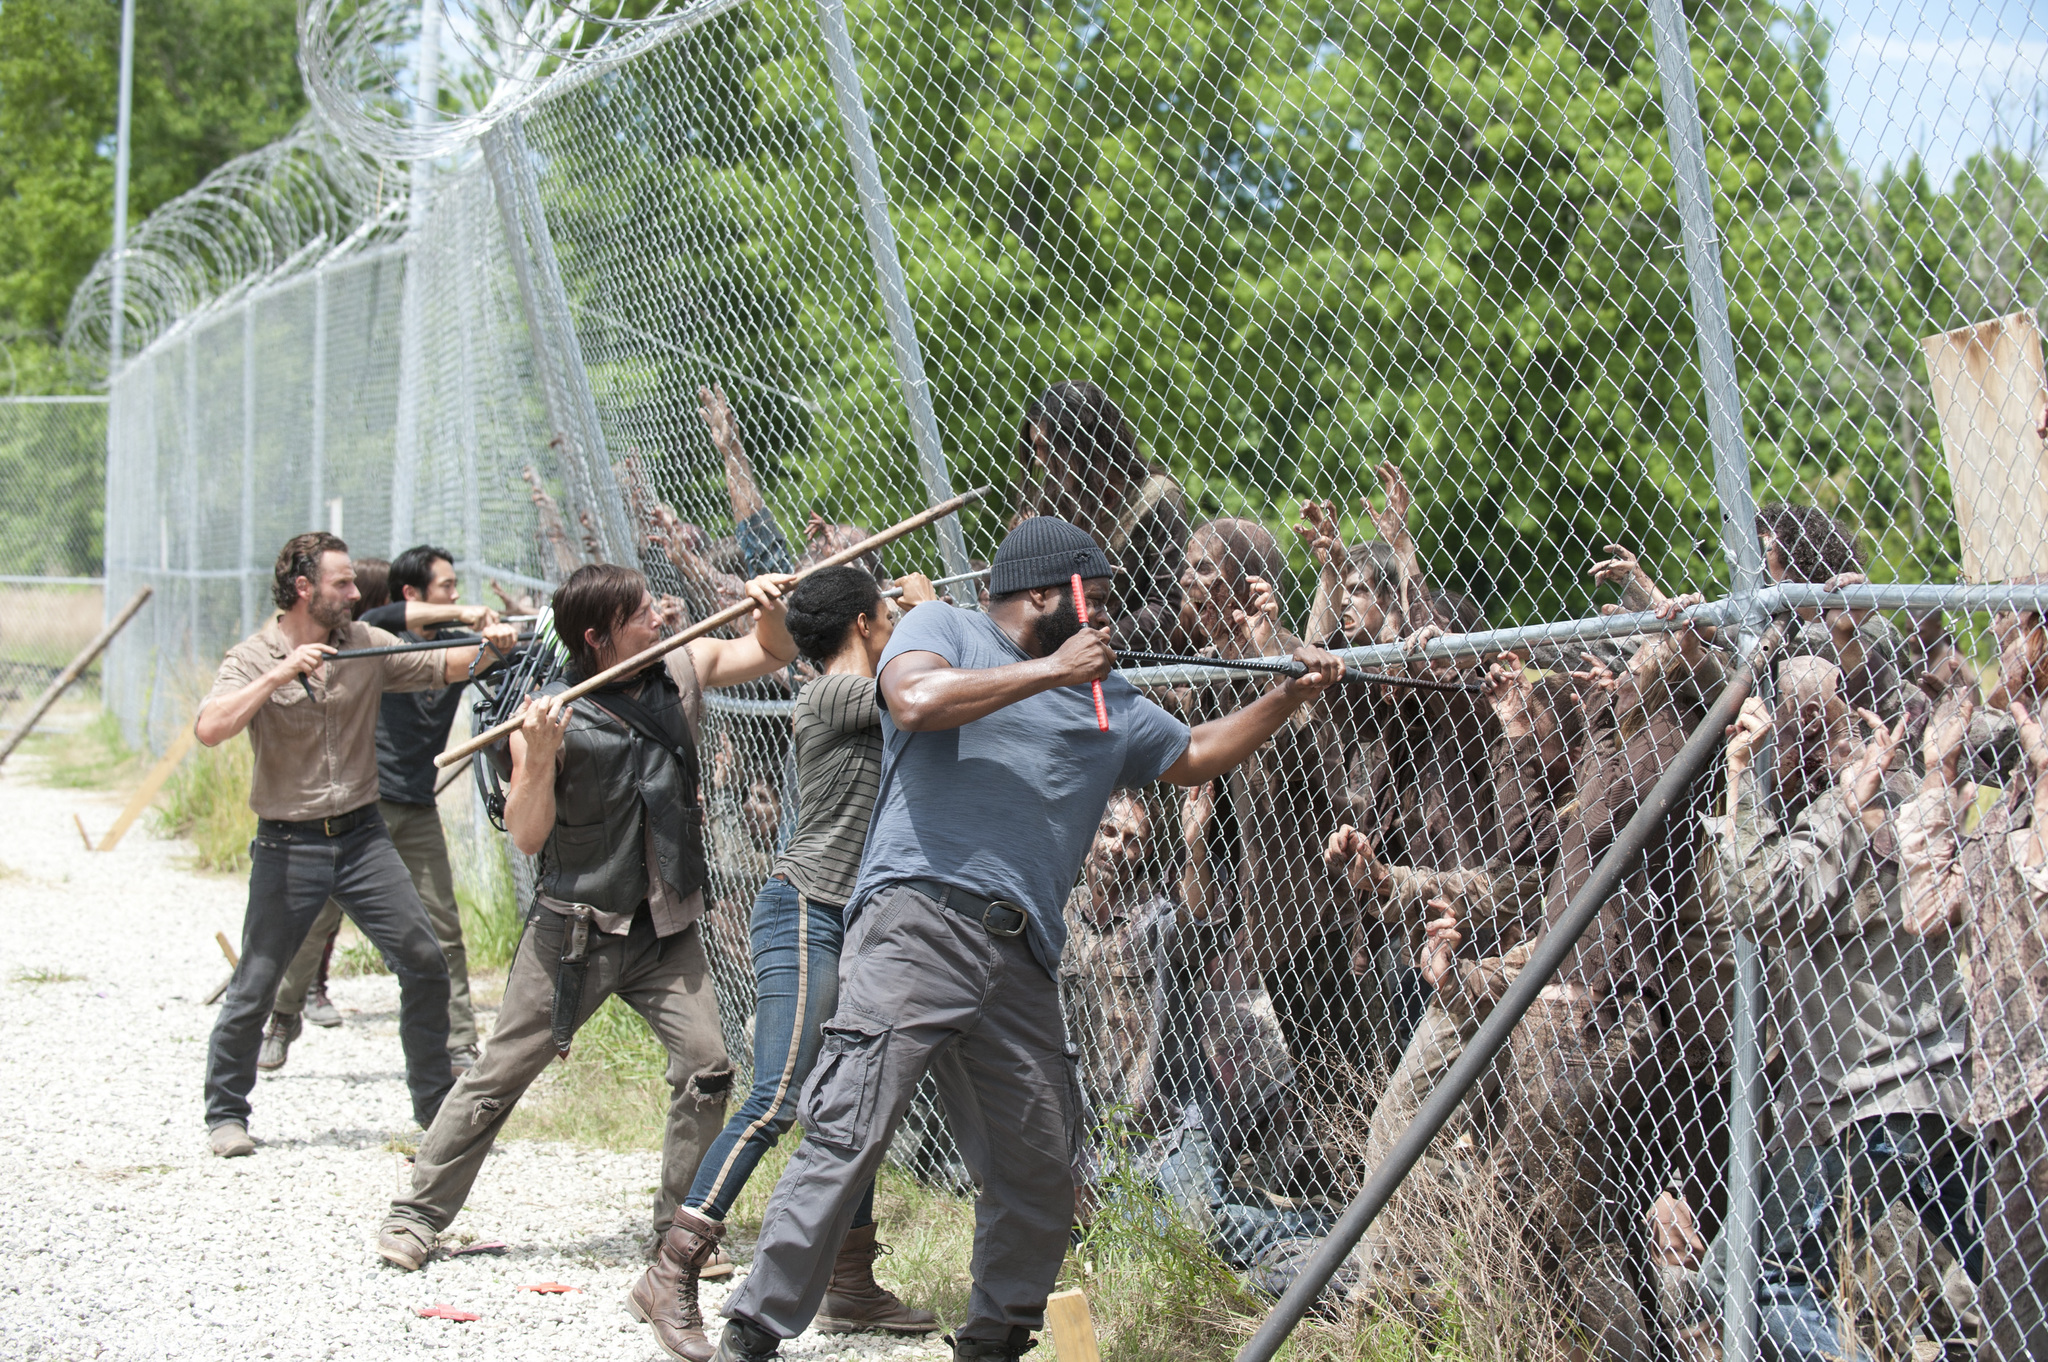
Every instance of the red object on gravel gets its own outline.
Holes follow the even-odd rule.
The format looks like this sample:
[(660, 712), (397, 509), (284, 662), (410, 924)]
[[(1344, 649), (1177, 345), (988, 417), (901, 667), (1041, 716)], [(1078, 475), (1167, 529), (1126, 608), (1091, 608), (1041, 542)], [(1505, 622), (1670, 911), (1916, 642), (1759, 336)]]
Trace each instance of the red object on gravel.
[(546, 1294), (580, 1293), (580, 1288), (557, 1282), (550, 1281), (523, 1285), (518, 1290)]
[(480, 1318), (479, 1314), (446, 1305), (438, 1304), (419, 1309), (416, 1313), (423, 1318), (435, 1318), (448, 1320), (454, 1322), (474, 1322)]

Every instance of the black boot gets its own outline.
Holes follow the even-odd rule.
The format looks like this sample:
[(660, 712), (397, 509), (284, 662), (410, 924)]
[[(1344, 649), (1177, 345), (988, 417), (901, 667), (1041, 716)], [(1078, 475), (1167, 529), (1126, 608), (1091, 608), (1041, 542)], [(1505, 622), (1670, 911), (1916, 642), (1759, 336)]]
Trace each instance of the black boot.
[(1036, 1341), (1032, 1339), (1029, 1330), (1021, 1326), (1011, 1326), (1007, 1340), (1002, 1341), (946, 1336), (946, 1341), (952, 1346), (954, 1362), (1012, 1362), (1036, 1348)]
[(712, 1362), (765, 1362), (779, 1357), (779, 1339), (746, 1319), (734, 1316), (728, 1320)]

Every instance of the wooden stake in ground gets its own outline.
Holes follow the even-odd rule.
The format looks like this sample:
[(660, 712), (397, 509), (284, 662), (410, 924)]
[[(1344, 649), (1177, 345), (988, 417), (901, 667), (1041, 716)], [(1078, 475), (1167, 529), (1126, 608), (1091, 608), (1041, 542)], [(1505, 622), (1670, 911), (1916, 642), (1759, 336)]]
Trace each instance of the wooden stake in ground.
[(185, 724), (163, 758), (150, 770), (113, 826), (96, 849), (103, 852), (112, 851), (142, 812), (151, 802), (177, 766), (189, 752), (196, 741), (196, 734), (192, 724)]
[(26, 719), (0, 748), (0, 764), (5, 761), (62, 694), (100, 654), (154, 593), (151, 587), (143, 586), (112, 621), (71, 661), (40, 697)]
[[(237, 953), (223, 932), (216, 931), (216, 941), (231, 967), (231, 971), (238, 969), (239, 962)], [(234, 976), (232, 972), (230, 976), (219, 984), (203, 1001), (203, 1005), (212, 1005), (220, 999), (231, 984)]]
[(1099, 1352), (1085, 1293), (1078, 1288), (1052, 1294), (1046, 1301), (1045, 1314), (1058, 1362), (1099, 1362)]
[[(720, 611), (641, 652), (564, 691), (565, 700), (573, 700), (631, 674), (693, 640), (750, 614), (756, 608), (751, 598)], [(851, 562), (915, 530), (950, 515), (986, 497), (994, 488), (986, 486), (949, 498), (794, 575), (799, 579), (821, 570)], [(444, 768), (461, 761), (517, 730), (524, 722), (523, 715), (515, 715), (435, 757), (435, 765)]]

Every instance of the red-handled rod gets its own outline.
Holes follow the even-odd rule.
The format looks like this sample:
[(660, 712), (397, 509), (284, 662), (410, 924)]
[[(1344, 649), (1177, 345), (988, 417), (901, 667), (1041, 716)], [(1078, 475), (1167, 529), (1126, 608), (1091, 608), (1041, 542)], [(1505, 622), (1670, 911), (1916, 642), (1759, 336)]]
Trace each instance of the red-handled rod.
[[(1095, 680), (1091, 685), (1099, 732), (1108, 732), (1109, 724), (1101, 680)], [(1076, 611), (1082, 625), (1086, 626), (1090, 617), (1080, 574), (1074, 573), (1071, 579)]]

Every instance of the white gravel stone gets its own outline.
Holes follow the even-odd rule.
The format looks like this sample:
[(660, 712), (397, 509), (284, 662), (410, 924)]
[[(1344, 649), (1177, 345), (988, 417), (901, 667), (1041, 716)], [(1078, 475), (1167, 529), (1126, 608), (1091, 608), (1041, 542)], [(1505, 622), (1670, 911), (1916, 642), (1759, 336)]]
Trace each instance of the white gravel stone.
[[(393, 1144), (414, 1139), (396, 1030), (397, 985), (387, 977), (335, 980), (330, 990), (347, 1021), (338, 1031), (307, 1027), (284, 1070), (261, 1078), (253, 1095), (254, 1157), (220, 1161), (206, 1151), (201, 1098), (205, 1045), (215, 1012), (200, 1001), (227, 973), (212, 934), (239, 941), (245, 882), (188, 872), (189, 847), (135, 830), (110, 855), (83, 852), (72, 814), (97, 834), (111, 824), (119, 803), (108, 795), (39, 786), (33, 759), (16, 756), (0, 778), (0, 1082), (7, 1094), (0, 1126), (0, 1355), (8, 1358), (383, 1359), (657, 1359), (663, 1355), (623, 1305), (638, 1272), (659, 1156), (520, 1141), (501, 1142), (452, 1230), (457, 1242), (505, 1241), (506, 1251), (434, 1261), (417, 1274), (399, 1273), (374, 1255), (375, 1229), (410, 1168)], [(807, 1359), (939, 1359), (951, 1355), (940, 1341), (808, 1334), (783, 1346), (784, 1357)], [(416, 1311), (439, 1303), (478, 1313), (472, 1324), (421, 1318)], [(521, 1286), (565, 1282), (575, 1294), (539, 1295)], [(731, 1283), (706, 1284), (706, 1311), (715, 1310)]]

